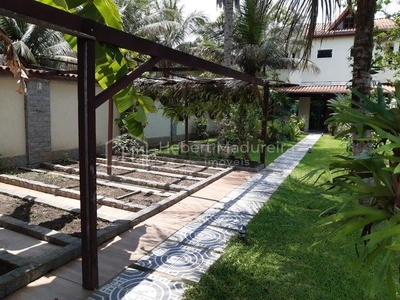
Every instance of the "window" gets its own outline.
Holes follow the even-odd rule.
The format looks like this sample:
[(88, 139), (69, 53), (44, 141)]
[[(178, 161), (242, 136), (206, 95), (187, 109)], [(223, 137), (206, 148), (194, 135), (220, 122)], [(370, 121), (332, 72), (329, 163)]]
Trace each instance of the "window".
[(350, 15), (346, 16), (346, 17), (343, 22), (343, 29), (351, 29), (355, 28), (355, 26), (354, 17)]
[(317, 54), (317, 58), (328, 58), (332, 57), (332, 54), (333, 50), (331, 49), (325, 49), (323, 50), (318, 50)]

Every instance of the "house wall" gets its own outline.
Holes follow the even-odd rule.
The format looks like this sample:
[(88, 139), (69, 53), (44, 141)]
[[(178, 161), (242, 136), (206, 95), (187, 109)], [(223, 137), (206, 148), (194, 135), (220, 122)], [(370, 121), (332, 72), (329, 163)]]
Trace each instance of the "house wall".
[(305, 120), (305, 132), (307, 132), (309, 128), (309, 124), (310, 108), (311, 98), (309, 97), (300, 97), (299, 100), (298, 114), (299, 116), (304, 118)]
[(168, 143), (171, 139), (171, 119), (162, 115), (162, 106), (158, 101), (156, 104), (158, 111), (156, 114), (147, 114), (148, 120), (148, 125), (145, 127), (144, 132), (148, 142), (151, 145), (155, 145), (159, 143), (159, 142), (164, 143)]
[[(349, 84), (352, 77), (352, 60), (350, 52), (354, 42), (354, 36), (336, 36), (334, 37), (315, 38), (313, 41), (309, 60), (315, 64), (318, 67), (320, 71), (317, 73), (307, 70), (302, 73), (298, 72), (292, 72), (288, 74), (288, 72), (280, 71), (281, 73), (280, 80), (288, 80), (292, 83), (304, 85), (338, 85)], [(385, 83), (394, 76), (394, 70), (386, 69), (371, 76), (373, 81), (378, 82)], [(328, 58), (317, 58), (318, 50), (327, 50), (332, 48), (332, 57)], [(396, 42), (394, 46), (395, 51), (399, 51), (399, 46)]]
[(0, 101), (0, 152), (1, 158), (15, 156), (22, 156), (26, 154), (25, 133), (25, 112), (24, 107), (25, 103), (24, 96), (19, 94), (15, 91), (17, 87), (16, 80), (11, 78), (0, 77), (1, 94)]
[[(305, 71), (302, 76), (302, 84), (347, 84), (351, 78), (351, 70), (350, 50), (353, 45), (353, 36), (344, 37), (314, 38), (310, 55), (310, 59), (320, 70), (320, 72), (316, 74), (309, 71)], [(328, 58), (317, 58), (318, 50), (326, 50), (328, 49), (332, 49), (332, 57)]]
[[(78, 112), (77, 89), (77, 83), (75, 82), (51, 81), (50, 85), (51, 111), (51, 151), (58, 153), (53, 155), (53, 159), (60, 158), (61, 154), (56, 152), (64, 152), (68, 150), (72, 151), (76, 154), (79, 146), (78, 127)], [(108, 102), (106, 102), (96, 110), (96, 144), (99, 146), (106, 144), (108, 137)], [(114, 125), (114, 136), (118, 135), (119, 131)], [(119, 116), (115, 108), (113, 120)], [(99, 93), (102, 88), (97, 87), (95, 92)]]

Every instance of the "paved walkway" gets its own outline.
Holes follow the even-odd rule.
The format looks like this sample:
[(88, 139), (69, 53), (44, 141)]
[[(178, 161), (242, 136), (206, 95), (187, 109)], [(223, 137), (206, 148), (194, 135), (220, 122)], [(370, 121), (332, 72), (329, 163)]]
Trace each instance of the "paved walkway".
[(8, 297), (7, 299), (34, 299), (65, 300), (82, 299), (140, 299), (145, 300), (180, 299), (188, 283), (199, 281), (202, 275), (220, 256), (232, 236), (236, 234), (239, 226), (247, 224), (296, 166), (321, 135), (311, 134), (278, 158), (265, 169), (257, 174), (240, 171), (233, 172), (157, 215), (147, 220), (99, 248), (99, 269), (101, 288), (91, 293), (81, 288), (81, 261), (76, 260), (44, 276)]

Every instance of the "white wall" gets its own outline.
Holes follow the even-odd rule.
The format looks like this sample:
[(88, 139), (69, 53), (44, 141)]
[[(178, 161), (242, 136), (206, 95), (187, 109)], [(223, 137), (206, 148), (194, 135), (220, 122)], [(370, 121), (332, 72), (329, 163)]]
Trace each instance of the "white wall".
[(277, 79), (284, 82), (295, 84), (301, 84), (302, 80), (303, 72), (299, 70), (292, 70), (283, 69), (279, 70), (274, 70), (276, 78), (270, 78), (270, 76), (267, 78), (272, 80)]
[[(177, 135), (184, 135), (185, 133), (185, 129), (184, 122), (179, 122), (177, 125)], [(195, 130), (193, 129), (196, 118), (194, 117), (191, 118), (189, 118), (188, 126), (189, 128), (189, 133), (191, 133)]]
[(10, 78), (0, 77), (1, 94), (0, 99), (0, 153), (1, 157), (9, 157), (25, 155), (26, 151), (25, 138), (25, 123), (24, 100), (24, 96), (19, 94), (16, 92), (17, 86), (16, 79)]
[(147, 114), (148, 121), (148, 125), (146, 126), (144, 131), (146, 138), (170, 137), (171, 131), (171, 123), (170, 118), (162, 116), (162, 106), (159, 102), (155, 102), (158, 109), (158, 111), (156, 114), (152, 113)]
[(311, 100), (310, 97), (301, 97), (299, 98), (299, 102), (298, 113), (299, 117), (303, 117), (305, 120), (305, 131), (307, 132), (309, 128), (309, 124), (310, 108), (310, 104)]
[[(78, 148), (79, 144), (78, 131), (78, 111), (77, 88), (77, 82), (54, 81), (53, 79), (50, 83), (51, 111), (51, 133), (52, 151), (58, 151)], [(106, 102), (96, 110), (96, 141), (97, 145), (105, 144), (107, 140), (108, 108), (108, 102)], [(114, 119), (119, 115), (114, 108)], [(114, 130), (114, 135), (118, 134), (118, 131), (115, 125)], [(97, 93), (102, 90), (98, 87), (96, 90)]]
[[(315, 63), (320, 70), (318, 74), (313, 73), (309, 71), (305, 71), (302, 76), (302, 84), (312, 84), (316, 85), (321, 84), (345, 84), (350, 80), (352, 75), (351, 61), (349, 60), (350, 56), (350, 50), (353, 44), (353, 36), (343, 37), (332, 37), (320, 39), (314, 39), (311, 51), (310, 60)], [(318, 50), (327, 50), (332, 48), (332, 58), (317, 58)]]
[[(301, 85), (324, 85), (349, 84), (352, 77), (352, 65), (353, 60), (350, 55), (350, 50), (353, 45), (354, 40), (354, 36), (344, 36), (342, 37), (332, 37), (318, 38), (314, 39), (311, 51), (310, 60), (315, 63), (320, 70), (320, 73), (313, 73), (309, 71), (304, 72), (301, 77)], [(372, 76), (372, 80), (384, 83), (388, 82), (388, 79), (393, 79), (394, 75), (394, 71), (387, 69)], [(323, 50), (332, 49), (333, 54), (331, 58), (317, 58), (317, 54), (318, 50)], [(292, 83), (298, 83), (297, 77), (291, 78), (290, 79)], [(398, 44), (394, 45), (395, 52), (399, 49)]]

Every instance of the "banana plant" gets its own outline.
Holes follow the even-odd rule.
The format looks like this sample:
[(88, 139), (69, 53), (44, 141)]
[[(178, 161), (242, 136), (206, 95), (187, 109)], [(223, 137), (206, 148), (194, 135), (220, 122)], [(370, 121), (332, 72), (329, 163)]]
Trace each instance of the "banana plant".
[[(356, 155), (337, 156), (326, 166), (309, 175), (319, 174), (318, 180), (324, 193), (331, 196), (335, 203), (333, 207), (321, 214), (323, 218), (317, 224), (329, 233), (323, 240), (346, 240), (353, 244), (360, 245), (356, 247), (358, 256), (354, 266), (363, 268), (361, 280), (370, 280), (365, 292), (365, 298), (374, 298), (378, 292), (383, 280), (386, 279), (387, 287), (392, 299), (397, 299), (399, 289), (400, 251), (400, 105), (399, 99), (395, 98), (396, 105), (389, 105), (388, 99), (384, 96), (382, 88), (378, 86), (376, 96), (370, 98), (354, 90), (353, 91), (361, 99), (360, 103), (352, 101), (350, 106), (342, 102), (331, 102), (331, 107), (334, 112), (327, 122), (350, 125), (346, 131), (338, 135), (342, 136), (350, 132), (356, 132), (368, 142), (374, 141), (375, 147), (370, 151)], [(372, 131), (373, 135), (363, 136), (367, 131)], [(369, 272), (374, 264), (374, 272)], [(397, 269), (397, 276), (393, 271)]]
[[(152, 99), (137, 92), (134, 88), (133, 84), (129, 84), (128, 86), (116, 94), (113, 98), (117, 109), (120, 114), (127, 112), (126, 116), (123, 120), (124, 125), (133, 136), (144, 138), (144, 134), (143, 130), (147, 123), (147, 118), (146, 113), (155, 113), (157, 109)], [(37, 1), (80, 16), (87, 18), (122, 31), (123, 29), (121, 16), (115, 3), (111, 0), (37, 0)], [(132, 54), (126, 51), (113, 46), (96, 43), (95, 58), (95, 77), (100, 86), (105, 89), (113, 84), (120, 78), (129, 73), (135, 66), (129, 58)], [(73, 36), (65, 35), (67, 41), (76, 52), (77, 50), (77, 38)]]

